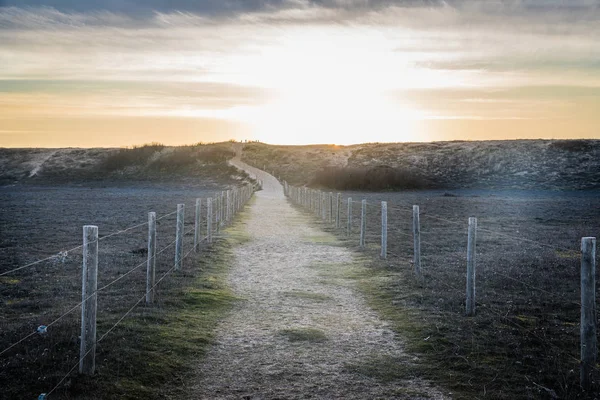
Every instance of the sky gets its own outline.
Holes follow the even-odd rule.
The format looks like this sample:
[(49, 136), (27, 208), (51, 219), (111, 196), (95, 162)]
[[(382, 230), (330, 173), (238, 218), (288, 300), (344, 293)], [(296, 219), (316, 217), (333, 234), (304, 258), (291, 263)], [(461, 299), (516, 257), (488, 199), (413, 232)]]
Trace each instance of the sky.
[(382, 142), (538, 138), (600, 138), (600, 0), (451, 0), (445, 1), (349, 0), (0, 0), (0, 147), (114, 147), (159, 142), (171, 145), (230, 140), (256, 140), (278, 144)]

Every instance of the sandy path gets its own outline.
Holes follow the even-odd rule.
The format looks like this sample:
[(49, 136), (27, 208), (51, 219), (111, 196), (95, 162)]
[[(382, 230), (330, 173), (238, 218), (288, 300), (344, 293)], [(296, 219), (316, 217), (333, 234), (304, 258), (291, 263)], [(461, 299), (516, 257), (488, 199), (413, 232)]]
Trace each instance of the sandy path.
[[(438, 393), (424, 384), (410, 379), (387, 382), (363, 375), (364, 368), (371, 363), (393, 365), (390, 361), (405, 363), (407, 358), (393, 332), (364, 302), (348, 276), (362, 269), (355, 261), (351, 252), (337, 245), (334, 237), (310, 226), (308, 217), (292, 207), (284, 197), (281, 186), (272, 176), (234, 159), (233, 164), (263, 180), (263, 191), (258, 192), (243, 227), (252, 240), (235, 248), (235, 263), (228, 280), (236, 295), (242, 299), (231, 314), (219, 325), (217, 343), (198, 367), (198, 378), (189, 391), (189, 399), (307, 399), (442, 398)], [(308, 337), (295, 337), (304, 334)]]

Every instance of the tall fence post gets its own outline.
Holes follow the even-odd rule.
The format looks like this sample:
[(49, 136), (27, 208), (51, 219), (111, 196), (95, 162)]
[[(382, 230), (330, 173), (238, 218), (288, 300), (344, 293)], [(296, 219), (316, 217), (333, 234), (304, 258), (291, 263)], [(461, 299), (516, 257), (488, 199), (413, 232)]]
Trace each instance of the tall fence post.
[(596, 300), (595, 296), (596, 286), (595, 278), (596, 268), (596, 237), (584, 237), (581, 241), (581, 309), (580, 333), (581, 361), (580, 378), (582, 389), (591, 390), (594, 380), (594, 373), (597, 357), (597, 343)]
[(363, 248), (365, 247), (366, 227), (366, 211), (367, 203), (366, 199), (363, 199), (361, 205), (361, 220), (360, 241), (360, 247)]
[(183, 247), (184, 225), (184, 204), (177, 204), (177, 213), (176, 236), (175, 261), (175, 270), (179, 271), (182, 267), (183, 257)]
[(336, 206), (336, 228), (338, 229), (340, 228), (341, 220), (340, 222), (341, 214), (342, 197), (341, 193), (337, 193)]
[(417, 277), (420, 278), (422, 277), (421, 264), (421, 258), (420, 235), (420, 211), (418, 205), (413, 205), (413, 258), (414, 270)]
[(333, 207), (334, 199), (333, 192), (329, 192), (329, 223), (333, 223)]
[(226, 193), (227, 199), (227, 219), (226, 217), (227, 223), (230, 223), (232, 218), (231, 201), (231, 191), (229, 190), (228, 189)]
[(213, 211), (213, 205), (212, 198), (207, 198), (207, 220), (206, 218), (207, 224), (207, 239), (208, 243), (212, 243), (212, 233)]
[(475, 315), (476, 303), (476, 286), (475, 282), (476, 274), (476, 242), (477, 222), (477, 218), (473, 217), (469, 217), (468, 234), (467, 261), (466, 293), (466, 315), (470, 316)]
[(200, 248), (201, 236), (201, 228), (200, 230), (201, 222), (201, 199), (197, 197), (195, 207), (195, 215), (194, 238), (194, 248), (195, 252), (198, 252)]
[(146, 299), (146, 303), (149, 304), (153, 303), (154, 299), (155, 272), (156, 262), (156, 212), (149, 212), (148, 217), (148, 243), (147, 266)]
[(214, 212), (215, 218), (215, 226), (216, 232), (219, 232), (220, 208), (220, 195), (217, 195), (215, 198), (215, 208)]
[(381, 236), (381, 252), (380, 256), (383, 260), (387, 258), (387, 202), (382, 200), (381, 205), (381, 231), (382, 229)]
[(83, 227), (83, 253), (82, 278), (81, 329), (79, 372), (85, 375), (92, 375), (95, 370), (96, 332), (97, 296), (98, 248), (98, 226), (87, 225)]
[(221, 225), (224, 226), (226, 225), (226, 208), (225, 191), (222, 191), (221, 194)]
[(352, 209), (353, 201), (351, 197), (348, 197), (347, 202), (347, 228), (346, 232), (347, 236), (350, 236), (352, 229)]

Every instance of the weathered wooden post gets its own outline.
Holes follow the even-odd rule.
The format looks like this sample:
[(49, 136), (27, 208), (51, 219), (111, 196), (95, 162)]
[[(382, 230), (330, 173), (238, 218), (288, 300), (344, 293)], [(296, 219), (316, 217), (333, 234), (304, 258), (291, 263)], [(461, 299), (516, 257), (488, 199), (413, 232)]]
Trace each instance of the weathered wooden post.
[(156, 212), (149, 212), (148, 217), (148, 243), (147, 266), (146, 299), (146, 304), (149, 304), (153, 303), (154, 297), (155, 273), (156, 265)]
[(581, 243), (581, 310), (580, 333), (581, 360), (580, 379), (582, 388), (586, 390), (591, 390), (593, 385), (597, 358), (597, 329), (596, 300), (595, 296), (596, 288), (595, 276), (596, 272), (596, 237), (583, 237)]
[(470, 316), (475, 315), (476, 305), (476, 285), (475, 281), (476, 275), (476, 242), (477, 222), (477, 218), (473, 217), (469, 217), (468, 234), (467, 263), (466, 292), (466, 315)]
[(413, 205), (413, 243), (414, 247), (413, 252), (413, 259), (414, 269), (415, 273), (418, 278), (422, 278), (421, 263), (420, 233), (420, 213), (418, 205)]
[(220, 207), (221, 215), (221, 224), (222, 226), (226, 225), (226, 210), (225, 191), (222, 191), (221, 194), (221, 209)]
[(316, 204), (316, 215), (317, 217), (321, 217), (322, 215), (322, 210), (321, 212), (322, 206), (322, 197), (321, 192), (320, 190), (316, 190), (315, 198)]
[(336, 204), (336, 228), (338, 229), (340, 228), (341, 220), (340, 222), (341, 214), (342, 197), (341, 193), (337, 193)]
[(365, 247), (366, 227), (366, 211), (367, 203), (366, 199), (362, 199), (361, 210), (361, 220), (360, 241), (360, 247), (363, 248)]
[(230, 190), (227, 190), (226, 193), (226, 216), (225, 220), (227, 224), (228, 223), (231, 221), (231, 197), (230, 199), (231, 194)]
[(87, 225), (83, 227), (83, 253), (82, 276), (82, 294), (81, 317), (81, 331), (80, 352), (79, 373), (86, 375), (92, 375), (95, 371), (96, 333), (97, 295), (98, 251), (98, 226)]
[(387, 257), (387, 202), (382, 200), (381, 205), (381, 252), (380, 257), (385, 260)]
[(352, 206), (353, 202), (351, 197), (348, 197), (347, 202), (347, 228), (346, 232), (347, 236), (350, 236), (352, 229)]
[(305, 208), (309, 208), (310, 201), (309, 196), (309, 189), (305, 187), (304, 188), (303, 192), (304, 200), (304, 206)]
[(235, 216), (239, 210), (238, 197), (238, 190), (237, 188), (232, 191), (232, 209), (233, 217), (235, 217)]
[(175, 259), (175, 270), (179, 271), (182, 267), (183, 259), (183, 247), (184, 225), (184, 204), (177, 204), (177, 215), (176, 236)]
[(318, 190), (316, 190), (315, 195), (315, 205), (316, 209), (315, 212), (317, 217), (320, 217), (321, 215), (321, 192)]
[(212, 243), (212, 229), (213, 211), (213, 207), (212, 198), (207, 198), (207, 220), (206, 218), (207, 224), (207, 239), (208, 243)]
[(200, 230), (201, 222), (201, 199), (197, 197), (195, 205), (195, 215), (194, 238), (194, 248), (195, 252), (198, 252), (200, 248), (201, 234), (200, 235), (201, 228)]
[(220, 195), (216, 195), (215, 198), (215, 208), (214, 212), (215, 216), (215, 226), (216, 232), (219, 232), (220, 220)]
[(333, 192), (329, 192), (329, 214), (329, 223), (333, 223), (333, 207), (334, 199)]

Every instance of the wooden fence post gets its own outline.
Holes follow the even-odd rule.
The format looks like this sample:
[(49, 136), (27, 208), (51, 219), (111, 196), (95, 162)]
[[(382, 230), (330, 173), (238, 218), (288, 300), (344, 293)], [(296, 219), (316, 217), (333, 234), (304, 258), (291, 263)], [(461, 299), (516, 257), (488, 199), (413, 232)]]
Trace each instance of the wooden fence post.
[(352, 229), (352, 206), (353, 202), (351, 197), (348, 197), (347, 202), (347, 228), (346, 232), (347, 236), (350, 236)]
[(476, 275), (476, 242), (477, 222), (477, 218), (473, 217), (469, 217), (468, 234), (467, 263), (466, 292), (466, 315), (471, 316), (475, 314), (476, 306), (476, 285), (475, 281)]
[(220, 206), (220, 225), (223, 226), (226, 224), (226, 219), (225, 221), (226, 216), (226, 212), (225, 211), (226, 207), (225, 196), (225, 191), (222, 191), (221, 194), (220, 201), (221, 199)]
[(420, 213), (418, 205), (413, 205), (413, 259), (414, 269), (415, 273), (418, 278), (422, 278), (421, 263), (420, 233)]
[(366, 227), (366, 211), (367, 203), (366, 199), (362, 199), (361, 210), (361, 220), (360, 241), (360, 247), (363, 248), (365, 247)]
[(208, 243), (212, 243), (212, 229), (213, 211), (213, 207), (212, 198), (207, 198), (207, 220), (206, 218), (207, 224), (207, 239)]
[(383, 260), (387, 258), (387, 202), (382, 200), (381, 205), (381, 231), (382, 229), (381, 236), (381, 252), (380, 256)]
[(200, 248), (201, 237), (200, 234), (201, 228), (200, 230), (201, 222), (201, 199), (197, 197), (195, 207), (195, 215), (194, 238), (194, 248), (195, 252), (198, 252)]
[(215, 197), (215, 208), (214, 212), (215, 218), (215, 228), (216, 232), (219, 232), (220, 212), (220, 195), (217, 194)]
[(334, 199), (333, 192), (329, 192), (329, 223), (333, 223), (333, 207)]
[(96, 332), (97, 296), (98, 250), (98, 226), (87, 225), (83, 227), (83, 254), (82, 279), (81, 330), (79, 373), (86, 375), (92, 375), (95, 370)]
[(150, 304), (153, 303), (154, 297), (155, 273), (156, 261), (156, 212), (149, 212), (148, 217), (148, 243), (147, 266), (146, 299), (146, 304)]
[(341, 193), (337, 193), (336, 206), (336, 228), (338, 229), (340, 228), (341, 220), (340, 222), (341, 214), (342, 197)]
[(225, 220), (227, 224), (231, 221), (231, 200), (230, 195), (231, 197), (230, 190), (227, 190), (226, 193), (226, 215)]
[(581, 241), (581, 310), (580, 333), (581, 361), (580, 378), (581, 386), (586, 390), (591, 390), (593, 386), (597, 356), (597, 343), (596, 300), (595, 296), (596, 288), (595, 278), (596, 268), (596, 237), (584, 237)]
[(177, 204), (177, 213), (176, 236), (175, 259), (175, 270), (179, 271), (182, 267), (183, 259), (183, 247), (184, 225), (184, 204)]

